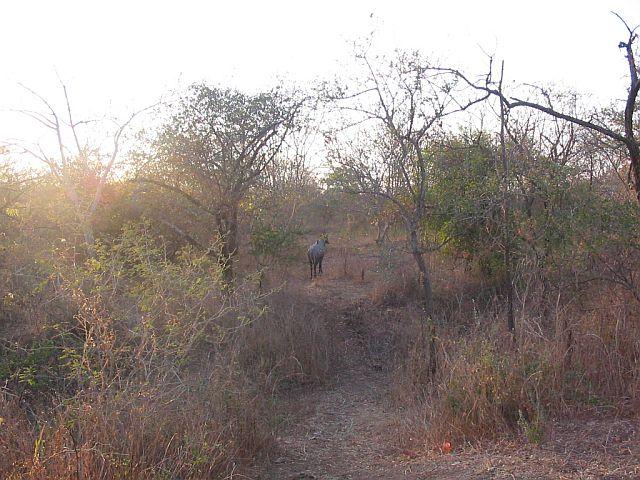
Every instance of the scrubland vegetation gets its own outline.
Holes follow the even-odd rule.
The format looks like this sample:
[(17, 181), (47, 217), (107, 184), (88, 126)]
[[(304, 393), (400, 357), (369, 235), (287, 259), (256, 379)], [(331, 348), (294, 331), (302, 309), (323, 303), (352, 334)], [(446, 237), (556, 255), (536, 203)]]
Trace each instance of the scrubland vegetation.
[[(395, 425), (387, 443), (421, 454), (451, 444), (454, 451), (506, 438), (540, 446), (549, 439), (552, 421), (562, 418), (635, 418), (640, 404), (640, 246), (636, 101), (639, 83), (634, 69), (626, 101), (595, 110), (577, 94), (527, 87), (511, 96), (496, 76), (471, 77), (407, 52), (386, 59), (359, 52), (354, 58), (352, 75), (304, 91), (282, 88), (257, 94), (198, 84), (120, 124), (83, 124), (73, 117), (72, 91), (61, 110), (36, 97), (40, 111), (25, 110), (56, 147), (12, 143), (3, 147), (0, 177), (0, 477), (10, 479), (167, 479), (264, 478), (283, 448), (279, 440), (296, 414), (291, 405), (308, 393), (330, 388), (349, 371), (347, 386), (362, 368), (378, 372)], [(305, 249), (323, 233), (329, 238), (324, 277), (310, 281)], [(638, 451), (629, 450), (624, 473), (638, 472)], [(323, 151), (323, 174), (315, 173), (312, 143)], [(630, 65), (635, 51), (632, 34), (628, 50)], [(97, 133), (111, 142), (89, 143)]]

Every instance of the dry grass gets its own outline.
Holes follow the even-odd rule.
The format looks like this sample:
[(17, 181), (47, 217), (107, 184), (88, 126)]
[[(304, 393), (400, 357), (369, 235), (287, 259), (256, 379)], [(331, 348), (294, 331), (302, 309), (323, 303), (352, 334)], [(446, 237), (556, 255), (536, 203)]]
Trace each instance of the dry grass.
[(600, 413), (629, 414), (639, 401), (640, 315), (637, 304), (619, 289), (611, 288), (590, 296), (581, 304), (559, 306), (551, 325), (545, 325), (542, 318), (534, 314), (534, 309), (518, 312), (517, 323), (518, 333), (515, 340), (505, 331), (506, 315), (489, 304), (485, 312), (459, 307), (443, 317), (458, 320), (457, 324), (447, 324), (437, 327), (438, 371), (434, 379), (430, 373), (424, 329), (418, 318), (406, 327), (404, 343), (399, 344), (404, 361), (398, 365), (394, 397), (404, 405), (410, 404), (418, 419), (407, 423), (407, 431), (421, 430), (428, 443), (439, 445), (444, 437), (460, 443), (485, 438), (495, 438), (506, 433), (519, 432), (531, 443), (543, 442), (548, 421), (560, 414), (594, 409)]
[[(238, 284), (235, 297), (220, 295), (209, 270), (190, 257), (184, 264), (140, 263), (133, 284), (112, 273), (118, 269), (92, 270), (38, 292), (37, 300), (20, 308), (34, 314), (9, 324), (13, 330), (1, 347), (4, 385), (0, 398), (0, 477), (9, 479), (222, 478), (244, 471), (275, 450), (282, 414), (278, 394), (329, 381), (347, 361), (383, 375), (392, 372), (394, 405), (405, 411), (403, 435), (433, 447), (448, 439), (455, 445), (516, 434), (530, 443), (544, 442), (557, 416), (579, 412), (627, 414), (640, 404), (640, 307), (627, 291), (612, 287), (577, 292), (546, 310), (531, 300), (539, 296), (534, 287), (518, 294), (516, 342), (505, 331), (504, 302), (493, 286), (484, 284), (474, 272), (440, 258), (430, 259), (437, 313), (437, 375), (430, 375), (426, 328), (417, 301), (419, 293), (412, 264), (404, 257), (394, 258), (393, 275), (381, 269), (367, 242), (347, 250), (336, 240), (334, 257), (328, 257), (325, 276), (309, 283), (305, 265), (293, 266), (286, 285), (264, 282), (262, 295), (251, 282)], [(357, 345), (357, 351), (344, 352), (345, 345)], [(337, 316), (344, 331), (336, 331)], [(265, 296), (268, 286), (277, 290)]]
[(264, 313), (234, 336), (228, 345), (219, 347), (215, 355), (204, 362), (205, 352), (198, 352), (197, 361), (185, 369), (175, 369), (160, 376), (151, 376), (143, 381), (116, 375), (109, 384), (88, 386), (58, 401), (54, 400), (38, 408), (8, 394), (1, 396), (0, 455), (0, 477), (5, 478), (57, 479), (160, 478), (222, 478), (243, 464), (247, 466), (272, 449), (277, 429), (277, 407), (269, 399), (276, 391), (289, 386), (323, 381), (327, 378), (334, 358), (332, 340), (323, 321), (310, 307), (300, 303), (288, 303), (287, 298), (276, 298)]
[(265, 420), (265, 404), (248, 389), (239, 388), (238, 380), (224, 378), (226, 373), (218, 369), (207, 378), (198, 376), (196, 383), (177, 382), (98, 392), (83, 392), (55, 406), (52, 413), (44, 412), (30, 419), (19, 402), (5, 397), (1, 401), (5, 427), (0, 438), (0, 468), (3, 478), (27, 479), (194, 478), (219, 478), (227, 475), (238, 461), (268, 450), (272, 443), (272, 432)]
[(0, 344), (0, 376), (5, 384), (0, 392), (0, 479), (185, 479), (222, 478), (246, 469), (273, 450), (278, 424), (278, 405), (274, 403), (274, 394), (285, 387), (325, 381), (333, 366), (335, 340), (328, 331), (325, 312), (301, 298), (286, 293), (260, 294), (250, 282), (238, 282), (233, 294), (222, 292), (210, 260), (185, 251), (178, 260), (168, 261), (137, 232), (82, 268), (57, 265), (59, 282), (46, 285), (39, 296), (40, 303), (30, 303), (25, 310), (38, 313), (28, 318)]
[(312, 383), (320, 383), (327, 380), (336, 362), (336, 338), (330, 334), (328, 323), (328, 311), (304, 300), (305, 296), (288, 291), (274, 294), (269, 300), (266, 313), (253, 322), (250, 327), (244, 331), (239, 343), (239, 360), (243, 367), (268, 391), (273, 392), (278, 389)]

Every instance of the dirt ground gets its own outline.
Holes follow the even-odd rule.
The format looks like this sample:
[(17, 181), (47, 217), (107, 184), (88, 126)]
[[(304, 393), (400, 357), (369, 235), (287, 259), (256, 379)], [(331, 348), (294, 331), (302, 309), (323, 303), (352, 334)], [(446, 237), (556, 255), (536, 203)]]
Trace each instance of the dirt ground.
[(388, 352), (390, 335), (384, 322), (368, 324), (359, 318), (359, 310), (370, 305), (370, 282), (333, 273), (312, 282), (305, 287), (310, 298), (335, 312), (335, 334), (341, 336), (343, 363), (333, 381), (325, 386), (292, 394), (285, 401), (285, 410), (290, 412), (278, 444), (278, 452), (254, 478), (262, 480), (277, 479), (543, 479), (640, 479), (640, 421), (633, 419), (590, 417), (583, 419), (558, 420), (553, 422), (541, 445), (532, 445), (517, 437), (497, 443), (462, 447), (454, 445), (451, 454), (417, 447), (408, 450), (398, 446), (403, 413), (391, 404), (392, 370), (386, 366), (385, 356)]

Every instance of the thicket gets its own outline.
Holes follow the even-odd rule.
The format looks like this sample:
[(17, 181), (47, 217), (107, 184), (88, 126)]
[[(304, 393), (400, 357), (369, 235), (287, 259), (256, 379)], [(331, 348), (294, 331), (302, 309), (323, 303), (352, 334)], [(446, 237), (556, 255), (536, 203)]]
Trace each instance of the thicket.
[[(586, 409), (609, 414), (631, 414), (638, 405), (640, 343), (637, 336), (640, 323), (637, 280), (639, 215), (637, 201), (611, 169), (603, 168), (598, 174), (585, 169), (586, 145), (574, 144), (562, 163), (544, 151), (544, 143), (530, 141), (526, 150), (512, 141), (506, 147), (514, 162), (506, 182), (499, 163), (499, 144), (481, 135), (464, 133), (434, 147), (432, 202), (441, 209), (429, 224), (430, 235), (447, 240), (439, 254), (449, 262), (435, 269), (438, 328), (437, 374), (428, 369), (429, 348), (425, 345), (425, 328), (417, 321), (410, 330), (417, 341), (403, 347), (409, 362), (399, 366), (401, 397), (418, 403), (419, 421), (412, 426), (425, 428), (425, 434), (436, 442), (452, 438), (459, 442), (519, 431), (534, 443), (542, 442), (549, 418)], [(513, 291), (515, 332), (508, 331), (509, 289)], [(505, 241), (511, 244), (511, 258), (505, 257)], [(512, 262), (511, 277), (506, 274), (508, 260)]]
[[(258, 267), (250, 261), (230, 289), (219, 256), (218, 237), (213, 233), (206, 249), (179, 233), (190, 227), (203, 237), (208, 228), (197, 231), (199, 219), (156, 208), (160, 205), (184, 206), (181, 196), (159, 190), (143, 190), (132, 177), (109, 180), (90, 226), (95, 240), (89, 249), (62, 180), (52, 173), (20, 169), (6, 155), (0, 179), (1, 219), (0, 280), (2, 287), (0, 318), (0, 475), (4, 478), (218, 478), (247, 467), (272, 453), (281, 415), (273, 399), (283, 390), (324, 381), (335, 366), (334, 340), (327, 331), (326, 312), (283, 293), (282, 288), (257, 288), (258, 278), (269, 262), (281, 262), (295, 254), (299, 236), (298, 216), (283, 224), (276, 208), (259, 217), (249, 204), (243, 218), (243, 253), (261, 259)], [(97, 173), (75, 158), (70, 176), (81, 187), (80, 207), (88, 204)], [(254, 201), (276, 203), (275, 192), (255, 187)]]
[[(423, 428), (427, 439), (470, 440), (520, 430), (531, 442), (543, 441), (547, 420), (557, 414), (587, 409), (625, 414), (637, 409), (640, 389), (640, 213), (624, 148), (572, 123), (525, 110), (518, 112), (492, 80), (479, 89), (466, 84), (456, 71), (437, 69), (417, 54), (400, 54), (391, 61), (356, 57), (365, 74), (355, 85), (325, 85), (311, 96), (279, 89), (255, 95), (201, 85), (191, 87), (171, 105), (158, 106), (156, 130), (139, 134), (124, 162), (117, 144), (129, 121), (116, 130), (112, 156), (79, 140), (79, 123), (64, 124), (54, 110), (42, 115), (59, 144), (60, 157), (35, 154), (39, 167), (28, 168), (16, 161), (28, 151), (3, 150), (0, 179), (0, 474), (5, 478), (217, 478), (247, 467), (271, 453), (281, 420), (276, 398), (284, 391), (327, 380), (340, 361), (331, 308), (306, 300), (301, 288), (305, 241), (327, 232), (344, 242), (365, 235), (377, 267), (370, 308), (404, 308), (404, 324), (394, 337), (398, 399), (414, 408), (408, 428)], [(313, 175), (307, 144), (321, 141), (328, 160), (324, 175)], [(542, 97), (578, 115), (575, 98), (543, 91)], [(592, 113), (622, 132), (621, 114), (614, 108)], [(499, 128), (479, 127), (465, 115), (475, 111), (492, 116)], [(364, 282), (365, 271), (348, 272), (348, 247), (342, 247), (343, 275)], [(326, 124), (309, 126), (322, 108)]]

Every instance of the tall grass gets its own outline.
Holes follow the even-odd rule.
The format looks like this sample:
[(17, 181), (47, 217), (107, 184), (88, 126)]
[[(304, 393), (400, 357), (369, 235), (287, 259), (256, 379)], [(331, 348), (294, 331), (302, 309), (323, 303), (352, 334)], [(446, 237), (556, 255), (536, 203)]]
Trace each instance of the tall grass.
[[(38, 314), (19, 328), (25, 333), (13, 332), (0, 346), (0, 375), (3, 387), (0, 393), (0, 477), (11, 479), (101, 479), (224, 478), (241, 471), (272, 450), (277, 429), (277, 408), (271, 400), (273, 393), (293, 383), (322, 382), (330, 370), (333, 338), (328, 334), (324, 317), (301, 301), (293, 302), (284, 295), (257, 293), (249, 282), (238, 281), (233, 293), (222, 288), (217, 263), (206, 256), (185, 249), (169, 260), (161, 244), (151, 240), (142, 227), (133, 227), (111, 244), (98, 247), (98, 255), (79, 266), (64, 261), (49, 264), (48, 281), (42, 284), (38, 297), (46, 301), (28, 307)], [(53, 303), (61, 306), (54, 311), (46, 312)]]
[[(532, 442), (542, 442), (549, 419), (571, 412), (590, 410), (605, 414), (630, 414), (640, 402), (640, 306), (629, 292), (618, 286), (595, 285), (591, 291), (581, 290), (570, 300), (555, 305), (549, 319), (544, 319), (543, 305), (530, 302), (519, 307), (515, 340), (507, 331), (503, 300), (494, 292), (494, 301), (470, 302), (461, 297), (457, 302), (439, 302), (437, 315), (441, 315), (437, 330), (437, 373), (434, 378), (429, 370), (428, 352), (420, 310), (410, 316), (398, 345), (395, 390), (396, 399), (405, 405), (410, 404), (414, 414), (407, 422), (407, 431), (421, 430), (428, 443), (441, 444), (444, 439), (464, 442), (518, 432)], [(460, 284), (458, 291), (469, 292), (470, 285)]]

